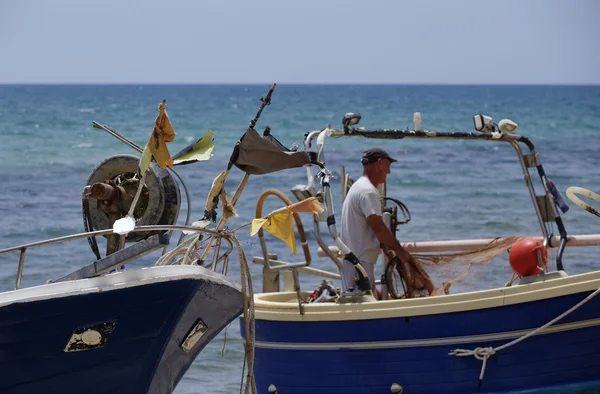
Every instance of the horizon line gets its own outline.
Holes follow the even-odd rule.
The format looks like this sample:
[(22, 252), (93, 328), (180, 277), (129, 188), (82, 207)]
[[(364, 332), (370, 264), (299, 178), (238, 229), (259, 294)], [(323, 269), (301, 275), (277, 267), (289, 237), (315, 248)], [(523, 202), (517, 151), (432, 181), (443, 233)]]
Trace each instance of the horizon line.
[(261, 86), (274, 84), (288, 86), (546, 86), (579, 87), (593, 87), (600, 86), (600, 82), (587, 82), (583, 83), (571, 82), (550, 82), (539, 83), (535, 82), (519, 83), (514, 82), (508, 83), (487, 82), (481, 83), (454, 83), (406, 82), (329, 82), (325, 83), (319, 82), (219, 82), (0, 82), (0, 86)]

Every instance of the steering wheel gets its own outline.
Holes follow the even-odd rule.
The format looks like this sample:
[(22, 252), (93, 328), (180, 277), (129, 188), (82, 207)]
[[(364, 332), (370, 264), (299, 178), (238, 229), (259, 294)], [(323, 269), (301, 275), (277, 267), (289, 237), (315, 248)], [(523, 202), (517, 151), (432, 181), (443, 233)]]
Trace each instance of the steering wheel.
[[(398, 258), (394, 257), (386, 265), (384, 276), (384, 280), (388, 290), (389, 295), (394, 299), (405, 298), (412, 298), (413, 294), (412, 293), (406, 284), (407, 273), (404, 265), (400, 263)], [(404, 203), (397, 199), (385, 196), (384, 201), (391, 201), (394, 205), (387, 208), (384, 210), (391, 213), (391, 229), (394, 234), (397, 230), (397, 225), (406, 224), (411, 221), (411, 216), (410, 212)], [(398, 217), (398, 211), (401, 212), (403, 218), (401, 221)]]
[[(411, 219), (411, 215), (406, 205), (397, 199), (389, 197), (385, 197), (383, 201), (390, 201), (394, 203), (394, 206), (385, 208), (391, 208), (392, 220), (391, 227), (393, 234), (397, 229), (397, 225), (407, 224)], [(402, 212), (403, 219), (399, 221), (398, 215), (398, 211)]]
[(412, 291), (410, 289), (406, 284), (407, 276), (406, 267), (401, 263), (397, 256), (391, 259), (386, 266), (384, 276), (383, 278), (389, 294), (392, 299), (409, 298), (413, 297)]

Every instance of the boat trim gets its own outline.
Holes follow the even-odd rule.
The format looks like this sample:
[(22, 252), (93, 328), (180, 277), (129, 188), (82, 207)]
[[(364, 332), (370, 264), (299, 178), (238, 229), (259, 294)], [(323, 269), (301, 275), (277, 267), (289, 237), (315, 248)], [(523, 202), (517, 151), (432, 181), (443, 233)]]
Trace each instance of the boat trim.
[(255, 295), (256, 320), (285, 321), (338, 321), (361, 320), (432, 315), (477, 310), (512, 305), (575, 294), (594, 291), (600, 287), (600, 271), (582, 274), (523, 285), (448, 295), (420, 298), (344, 304), (326, 303), (303, 304), (303, 314), (299, 314), (296, 302), (297, 298), (296, 292), (276, 293), (264, 293)]
[[(508, 331), (499, 333), (465, 336), (442, 338), (434, 338), (414, 340), (381, 341), (359, 342), (310, 343), (291, 343), (260, 341), (255, 341), (255, 346), (262, 349), (283, 350), (339, 350), (344, 349), (363, 350), (401, 348), (444, 346), (497, 341), (515, 339), (530, 333), (534, 329), (526, 329), (524, 330)], [(600, 319), (593, 319), (578, 322), (553, 325), (533, 335), (539, 335), (550, 334), (569, 331), (591, 327), (600, 326)]]
[(119, 272), (98, 277), (63, 282), (59, 282), (0, 293), (0, 307), (19, 302), (29, 302), (67, 296), (102, 292), (138, 286), (142, 284), (146, 284), (187, 279), (202, 279), (222, 284), (226, 286), (233, 287), (241, 291), (239, 286), (223, 275), (199, 266), (179, 265), (175, 266), (159, 266), (144, 268), (137, 270)]

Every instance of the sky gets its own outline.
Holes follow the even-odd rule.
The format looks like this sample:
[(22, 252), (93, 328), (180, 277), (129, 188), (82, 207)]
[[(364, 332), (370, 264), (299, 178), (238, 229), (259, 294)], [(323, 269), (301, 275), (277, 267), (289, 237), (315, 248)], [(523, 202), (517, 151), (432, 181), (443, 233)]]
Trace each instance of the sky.
[(113, 83), (118, 84), (159, 83), (337, 83), (460, 84), (600, 84), (600, 0), (217, 0), (0, 0), (0, 84), (29, 83)]

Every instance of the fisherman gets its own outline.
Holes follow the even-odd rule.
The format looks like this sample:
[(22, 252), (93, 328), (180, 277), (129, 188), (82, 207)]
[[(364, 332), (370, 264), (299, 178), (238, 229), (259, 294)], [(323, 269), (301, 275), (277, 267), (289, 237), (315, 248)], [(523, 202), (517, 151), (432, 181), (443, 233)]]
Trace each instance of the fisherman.
[[(363, 175), (351, 186), (342, 206), (341, 239), (357, 257), (368, 275), (373, 293), (376, 294), (374, 275), (374, 268), (382, 246), (389, 250), (388, 257), (397, 256), (404, 265), (413, 265), (409, 272), (419, 272), (424, 273), (424, 277), (420, 278), (422, 283), (431, 295), (433, 284), (422, 268), (401, 245), (383, 221), (380, 195), (376, 187), (380, 184), (385, 183), (387, 175), (390, 171), (390, 164), (397, 161), (381, 148), (371, 148), (363, 152), (361, 162), (363, 166)], [(342, 284), (344, 292), (357, 289), (354, 282), (355, 270), (353, 264), (348, 261), (343, 260)]]

